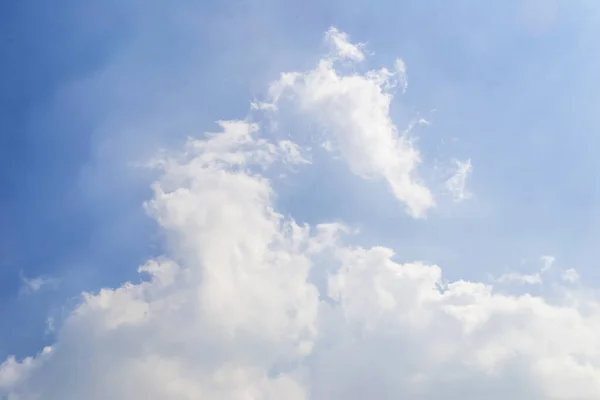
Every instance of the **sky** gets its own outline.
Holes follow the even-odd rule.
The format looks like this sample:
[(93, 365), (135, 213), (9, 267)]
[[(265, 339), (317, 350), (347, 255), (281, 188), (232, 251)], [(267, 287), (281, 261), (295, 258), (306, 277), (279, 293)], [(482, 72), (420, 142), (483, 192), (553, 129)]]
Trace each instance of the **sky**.
[(600, 231), (599, 145), (600, 57), (595, 43), (600, 34), (600, 7), (588, 0), (428, 1), (272, 1), (63, 1), (56, 3), (28, 0), (0, 5), (0, 263), (0, 399), (334, 399), (596, 399), (600, 397), (600, 313), (598, 255)]

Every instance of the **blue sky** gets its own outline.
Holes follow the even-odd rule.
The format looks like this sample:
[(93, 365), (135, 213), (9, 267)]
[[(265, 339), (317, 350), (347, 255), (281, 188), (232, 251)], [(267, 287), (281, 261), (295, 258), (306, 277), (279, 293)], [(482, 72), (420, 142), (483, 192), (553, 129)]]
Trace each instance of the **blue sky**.
[[(353, 41), (366, 43), (369, 67), (389, 66), (400, 56), (408, 68), (408, 91), (392, 100), (390, 115), (400, 129), (421, 116), (431, 123), (414, 129), (423, 160), (423, 179), (436, 180), (456, 160), (470, 159), (474, 169), (466, 184), (473, 197), (458, 204), (443, 196), (425, 220), (408, 217), (382, 182), (361, 180), (336, 161), (324, 160), (315, 168), (299, 170), (292, 181), (276, 180), (278, 209), (310, 225), (329, 219), (362, 228), (357, 240), (366, 245), (380, 244), (395, 249), (401, 261), (420, 260), (443, 265), (446, 278), (482, 281), (509, 271), (534, 274), (540, 267), (540, 256), (553, 255), (559, 268), (575, 268), (593, 288), (600, 280), (596, 263), (600, 230), (600, 159), (596, 155), (599, 142), (600, 64), (596, 41), (600, 34), (599, 8), (594, 2), (515, 0), (496, 2), (454, 1), (318, 1), (290, 2), (210, 1), (63, 1), (56, 4), (39, 1), (6, 2), (0, 6), (0, 78), (0, 285), (0, 358), (31, 355), (55, 338), (45, 327), (50, 317), (60, 322), (79, 301), (79, 293), (139, 280), (136, 267), (166, 250), (163, 234), (141, 205), (152, 196), (149, 186), (157, 174), (137, 165), (153, 157), (160, 148), (178, 149), (188, 136), (202, 137), (202, 132), (216, 130), (215, 120), (244, 118), (251, 100), (267, 97), (267, 86), (283, 72), (312, 69), (323, 53), (323, 33), (333, 25), (348, 33)], [(28, 294), (24, 278), (55, 278), (59, 283)], [(310, 131), (312, 125), (290, 122), (286, 128)]]

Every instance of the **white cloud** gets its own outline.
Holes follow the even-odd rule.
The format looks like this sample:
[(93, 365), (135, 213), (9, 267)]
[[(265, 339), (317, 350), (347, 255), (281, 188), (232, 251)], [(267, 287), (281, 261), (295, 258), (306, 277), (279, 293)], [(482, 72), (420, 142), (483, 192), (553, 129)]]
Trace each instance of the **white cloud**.
[(277, 111), (277, 106), (274, 104), (270, 103), (253, 101), (250, 104), (252, 110), (260, 110), (274, 112), (272, 111)]
[(543, 275), (551, 268), (555, 261), (555, 258), (552, 256), (543, 256), (539, 258), (542, 263), (542, 266), (538, 272), (531, 274), (525, 274), (517, 272), (511, 272), (501, 275), (495, 282), (506, 284), (514, 283), (519, 284), (531, 285), (542, 284), (543, 280)]
[[(152, 400), (185, 399), (247, 400), (251, 399), (330, 400), (389, 399), (594, 400), (600, 397), (600, 312), (583, 312), (573, 305), (553, 304), (533, 295), (514, 296), (496, 293), (490, 284), (462, 281), (446, 282), (438, 265), (397, 262), (391, 248), (348, 246), (343, 240), (350, 230), (338, 224), (300, 226), (274, 210), (272, 185), (259, 171), (263, 168), (296, 160), (274, 143), (260, 138), (260, 126), (243, 121), (221, 122), (222, 132), (208, 135), (205, 140), (190, 140), (182, 154), (164, 157), (156, 162), (163, 172), (146, 207), (169, 237), (169, 255), (150, 261), (139, 270), (151, 280), (85, 295), (81, 305), (61, 324), (55, 343), (35, 357), (19, 361), (9, 357), (0, 367), (0, 396), (12, 400)], [(310, 279), (313, 271), (325, 271), (328, 277), (324, 286), (316, 286)]]
[(577, 282), (580, 278), (580, 276), (578, 272), (574, 269), (572, 268), (568, 268), (570, 269), (563, 270), (561, 276), (562, 280), (569, 283), (573, 283)]
[[(345, 230), (337, 225), (300, 226), (276, 213), (271, 202), (272, 188), (266, 179), (245, 169), (255, 163), (276, 162), (277, 149), (253, 137), (257, 127), (243, 122), (221, 123), (225, 131), (206, 140), (189, 142), (186, 157), (163, 160), (164, 176), (155, 186), (155, 195), (147, 208), (170, 236), (172, 257), (151, 261), (139, 271), (151, 275), (151, 281), (85, 295), (83, 302), (61, 327), (56, 344), (37, 357), (20, 362), (9, 358), (0, 369), (0, 394), (19, 400), (43, 398), (49, 400), (91, 399), (273, 399), (454, 398), (471, 399), (595, 399), (600, 393), (600, 315), (584, 315), (574, 308), (554, 306), (537, 297), (495, 294), (490, 285), (460, 281), (445, 284), (439, 266), (395, 262), (390, 248), (345, 246), (339, 239)], [(310, 269), (331, 270), (326, 287), (320, 291), (309, 279)]]
[(346, 59), (356, 61), (364, 61), (365, 56), (361, 49), (365, 45), (361, 43), (357, 44), (350, 43), (348, 35), (334, 27), (331, 27), (325, 34), (326, 41), (332, 48), (334, 52), (334, 56), (342, 59)]
[(369, 71), (363, 74), (342, 74), (335, 67), (335, 61), (339, 58), (362, 61), (363, 55), (359, 46), (349, 43), (347, 35), (333, 29), (326, 34), (336, 51), (334, 57), (321, 59), (316, 68), (305, 72), (290, 72), (282, 74), (280, 79), (271, 85), (271, 101), (279, 106), (285, 98), (293, 101), (305, 115), (319, 122), (328, 136), (325, 148), (338, 151), (354, 173), (364, 178), (383, 178), (389, 185), (394, 195), (405, 204), (409, 213), (415, 217), (423, 217), (428, 209), (434, 206), (434, 199), (429, 189), (420, 182), (417, 176), (417, 167), (421, 161), (420, 153), (409, 136), (409, 131), (400, 134), (390, 117), (391, 90), (399, 84), (406, 86), (406, 68), (400, 59), (396, 64), (396, 73), (385, 68)]
[(511, 272), (506, 274), (501, 275), (497, 280), (497, 282), (502, 283), (514, 283), (534, 285), (535, 284), (542, 284), (542, 277), (540, 273), (530, 274), (523, 274), (515, 272)]
[(471, 197), (471, 193), (467, 191), (466, 186), (467, 179), (472, 172), (471, 160), (462, 161), (456, 160), (456, 169), (453, 175), (448, 179), (445, 184), (446, 188), (453, 198), (454, 202), (461, 202), (470, 198)]

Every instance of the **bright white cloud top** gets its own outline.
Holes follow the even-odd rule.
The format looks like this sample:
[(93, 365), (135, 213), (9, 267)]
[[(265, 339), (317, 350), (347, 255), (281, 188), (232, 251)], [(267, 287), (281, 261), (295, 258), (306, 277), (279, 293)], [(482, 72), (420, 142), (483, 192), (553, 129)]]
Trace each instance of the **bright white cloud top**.
[(310, 117), (319, 122), (329, 133), (335, 147), (327, 146), (330, 150), (337, 149), (354, 173), (365, 178), (383, 178), (389, 185), (394, 195), (405, 204), (409, 213), (416, 217), (423, 217), (427, 210), (435, 205), (430, 190), (419, 182), (416, 175), (416, 170), (420, 160), (420, 155), (407, 134), (400, 135), (390, 116), (391, 91), (399, 84), (405, 89), (406, 81), (404, 62), (396, 62), (396, 73), (384, 68), (361, 74), (344, 75), (335, 70), (336, 62), (344, 61), (360, 61), (365, 58), (361, 50), (362, 45), (354, 45), (347, 42), (348, 36), (335, 29), (330, 29), (325, 36), (334, 50), (331, 56), (321, 60), (315, 69), (302, 73), (295, 72), (282, 74), (280, 80), (271, 86), (271, 94), (275, 103), (282, 103), (284, 95), (289, 95), (296, 105)]
[[(87, 295), (61, 327), (55, 343), (34, 357), (20, 361), (10, 358), (0, 366), (0, 395), (11, 400), (128, 400), (207, 399), (224, 400), (293, 399), (450, 399), (583, 400), (600, 399), (600, 313), (597, 302), (550, 302), (538, 296), (498, 294), (491, 285), (477, 282), (445, 282), (440, 266), (397, 262), (391, 249), (345, 245), (346, 227), (336, 224), (301, 226), (277, 212), (273, 203), (274, 189), (262, 170), (308, 163), (301, 148), (291, 142), (270, 142), (258, 124), (242, 120), (220, 122), (221, 132), (190, 141), (182, 153), (157, 160), (162, 174), (146, 207), (168, 236), (170, 253), (139, 268), (149, 280)], [(361, 176), (383, 177), (411, 215), (420, 216), (434, 204), (429, 190), (414, 178), (420, 154), (409, 139), (398, 134), (388, 112), (394, 75), (385, 69), (361, 75), (344, 75), (337, 71), (333, 58), (323, 59), (315, 70), (283, 76), (275, 85), (277, 107), (285, 107), (284, 94), (308, 116), (322, 123), (351, 170)], [(361, 61), (364, 57), (359, 46), (349, 44), (347, 35), (332, 29), (327, 36), (338, 50), (335, 57)], [(315, 273), (328, 276), (324, 285), (318, 285), (312, 280)]]

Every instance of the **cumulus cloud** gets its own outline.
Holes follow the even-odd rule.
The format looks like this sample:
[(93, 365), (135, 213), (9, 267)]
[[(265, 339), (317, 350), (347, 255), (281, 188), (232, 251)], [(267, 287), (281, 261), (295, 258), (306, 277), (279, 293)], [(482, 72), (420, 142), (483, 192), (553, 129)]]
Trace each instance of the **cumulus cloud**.
[[(490, 284), (445, 280), (440, 267), (417, 262), (400, 263), (391, 248), (346, 245), (350, 229), (339, 224), (301, 225), (277, 212), (273, 203), (274, 189), (262, 171), (304, 161), (290, 154), (291, 143), (283, 145), (263, 139), (259, 125), (245, 121), (221, 121), (221, 132), (209, 134), (203, 139), (191, 139), (181, 153), (158, 158), (154, 163), (162, 172), (145, 207), (170, 239), (166, 256), (148, 262), (138, 270), (147, 279), (83, 295), (82, 302), (59, 328), (55, 343), (35, 356), (19, 361), (12, 357), (0, 365), (0, 396), (12, 400), (132, 400), (202, 399), (249, 400), (441, 399), (592, 400), (600, 397), (600, 313), (583, 312), (574, 306), (553, 304), (538, 296), (499, 294)], [(326, 277), (323, 282), (314, 282), (315, 271)], [(423, 190), (417, 185), (410, 186), (415, 191)]]
[(455, 171), (451, 177), (447, 179), (445, 185), (447, 190), (451, 195), (455, 202), (461, 202), (470, 198), (471, 194), (466, 188), (467, 179), (472, 172), (472, 167), (471, 160), (461, 161), (455, 161), (456, 165)]
[(397, 60), (394, 72), (384, 68), (368, 71), (362, 74), (356, 73), (345, 74), (336, 69), (336, 62), (340, 60), (351, 61), (362, 61), (365, 57), (360, 45), (351, 44), (347, 35), (332, 28), (326, 35), (326, 39), (334, 50), (332, 55), (321, 60), (314, 69), (303, 72), (288, 72), (281, 75), (280, 79), (270, 86), (271, 103), (279, 104), (287, 100), (298, 106), (304, 115), (320, 123), (327, 135), (325, 148), (331, 151), (338, 151), (354, 173), (364, 178), (380, 178), (386, 181), (397, 198), (406, 205), (408, 213), (415, 217), (423, 217), (435, 204), (431, 191), (418, 179), (417, 168), (421, 160), (420, 153), (409, 134), (410, 130), (400, 133), (390, 117), (390, 105), (394, 90), (399, 84), (406, 89), (406, 68), (402, 60)]

